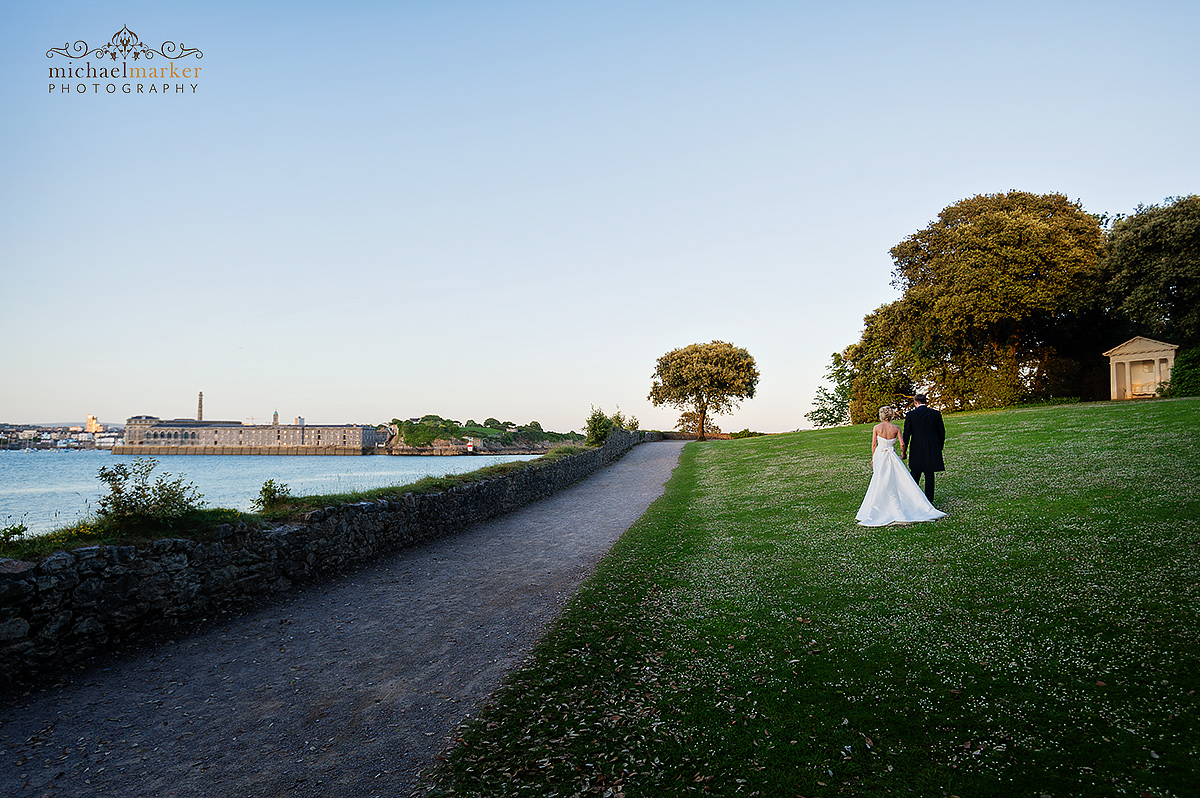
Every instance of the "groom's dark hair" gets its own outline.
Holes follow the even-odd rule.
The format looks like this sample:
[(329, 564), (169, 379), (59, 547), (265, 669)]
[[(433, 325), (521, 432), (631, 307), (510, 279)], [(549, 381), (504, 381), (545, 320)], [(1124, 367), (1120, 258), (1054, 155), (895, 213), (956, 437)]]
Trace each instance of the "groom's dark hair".
[(918, 393), (913, 397), (915, 402), (921, 404), (927, 404), (927, 399), (926, 395)]

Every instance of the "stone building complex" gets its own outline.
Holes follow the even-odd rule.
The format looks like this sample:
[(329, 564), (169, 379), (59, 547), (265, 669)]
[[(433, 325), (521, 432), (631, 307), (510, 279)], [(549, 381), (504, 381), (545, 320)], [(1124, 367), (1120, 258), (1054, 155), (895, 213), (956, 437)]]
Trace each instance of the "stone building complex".
[(280, 424), (277, 411), (270, 425), (248, 425), (240, 422), (203, 420), (202, 403), (196, 419), (179, 419), (163, 420), (148, 414), (127, 418), (124, 444), (115, 448), (113, 453), (132, 455), (205, 454), (252, 455), (357, 455), (370, 454), (387, 441), (387, 435), (368, 425), (307, 425), (301, 417), (293, 424)]

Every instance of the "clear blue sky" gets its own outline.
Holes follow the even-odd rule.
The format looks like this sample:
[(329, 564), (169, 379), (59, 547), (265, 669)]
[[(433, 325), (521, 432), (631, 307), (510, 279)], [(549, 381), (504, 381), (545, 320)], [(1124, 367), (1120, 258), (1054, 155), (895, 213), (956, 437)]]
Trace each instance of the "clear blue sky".
[[(671, 428), (678, 412), (645, 401), (656, 357), (675, 347), (719, 338), (750, 350), (762, 371), (759, 396), (718, 422), (725, 430), (800, 428), (830, 355), (858, 339), (864, 314), (895, 298), (888, 249), (964, 196), (1015, 189), (1064, 193), (1092, 212), (1116, 213), (1200, 190), (1199, 4), (1192, 2), (561, 2), (0, 2), (0, 71), (0, 422), (123, 421), (129, 415), (192, 416), (201, 389), (208, 418), (265, 421), (274, 410), (315, 423), (371, 422), (427, 413), (579, 429), (592, 404), (637, 415), (647, 428)], [(126, 25), (154, 48), (169, 40), (202, 50), (196, 94), (50, 94), (46, 50), (79, 40), (97, 47)]]

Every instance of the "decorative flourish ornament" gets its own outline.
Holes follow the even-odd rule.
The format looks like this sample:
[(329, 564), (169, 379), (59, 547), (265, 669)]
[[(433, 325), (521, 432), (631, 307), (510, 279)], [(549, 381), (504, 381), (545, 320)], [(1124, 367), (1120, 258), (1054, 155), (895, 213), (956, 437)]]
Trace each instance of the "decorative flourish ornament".
[(121, 30), (114, 34), (110, 41), (99, 47), (92, 49), (82, 40), (76, 41), (73, 45), (68, 43), (61, 48), (52, 48), (45, 53), (49, 59), (58, 54), (73, 59), (89, 56), (108, 57), (115, 62), (119, 54), (123, 60), (128, 60), (131, 54), (135, 61), (143, 58), (150, 59), (157, 55), (170, 59), (183, 58), (194, 54), (198, 59), (203, 57), (203, 53), (197, 48), (188, 48), (181, 42), (177, 44), (169, 41), (164, 42), (159, 49), (152, 48), (141, 42), (137, 34), (129, 30), (127, 26), (123, 26)]

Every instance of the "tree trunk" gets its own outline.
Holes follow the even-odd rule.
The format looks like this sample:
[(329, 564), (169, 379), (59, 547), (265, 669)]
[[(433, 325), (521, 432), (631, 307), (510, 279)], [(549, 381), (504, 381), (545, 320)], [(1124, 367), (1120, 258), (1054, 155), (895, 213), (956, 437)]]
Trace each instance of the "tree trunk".
[(707, 407), (705, 402), (701, 402), (697, 404), (698, 414), (698, 441), (705, 441), (706, 411)]

